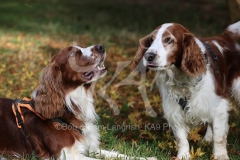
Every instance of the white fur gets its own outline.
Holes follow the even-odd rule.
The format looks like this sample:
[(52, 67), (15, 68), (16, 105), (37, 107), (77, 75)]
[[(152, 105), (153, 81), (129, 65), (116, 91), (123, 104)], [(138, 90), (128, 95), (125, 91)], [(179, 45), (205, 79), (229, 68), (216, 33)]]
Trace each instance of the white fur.
[(87, 149), (84, 143), (77, 141), (76, 141), (74, 145), (70, 147), (67, 147), (63, 148), (60, 154), (59, 160), (77, 160), (82, 159), (84, 160), (88, 158), (83, 154), (85, 154)]
[[(74, 145), (73, 146), (64, 148), (61, 152), (60, 159), (62, 160), (66, 155), (66, 159), (76, 160), (83, 159), (91, 159), (84, 156), (84, 154), (88, 151), (92, 152), (96, 152), (98, 149), (100, 143), (99, 141), (100, 135), (99, 135), (97, 126), (95, 124), (97, 117), (93, 103), (93, 98), (91, 93), (82, 86), (80, 86), (73, 91), (67, 94), (65, 98), (66, 104), (70, 111), (76, 115), (76, 117), (77, 117), (85, 122), (84, 126), (78, 126), (82, 131), (83, 136), (83, 140), (79, 141), (76, 141)], [(72, 103), (74, 103), (80, 109), (81, 113), (81, 114), (75, 111)]]
[(66, 159), (67, 160), (77, 160), (81, 159), (85, 160), (90, 159), (95, 159), (93, 158), (89, 158), (84, 155), (89, 151), (90, 153), (93, 152), (98, 152), (99, 144), (100, 144), (99, 139), (100, 135), (99, 135), (97, 126), (92, 123), (87, 122), (83, 128), (82, 126), (83, 140), (81, 141), (76, 141), (74, 145), (70, 147), (66, 147), (62, 149), (60, 157), (60, 160), (64, 160), (64, 156)]
[[(169, 121), (172, 126), (174, 122), (174, 127), (180, 127), (185, 126), (185, 123), (192, 125), (197, 125), (211, 121), (212, 121), (211, 116), (212, 110), (211, 106), (217, 106), (218, 102), (221, 98), (215, 94), (215, 88), (213, 80), (210, 71), (206, 73), (200, 82), (197, 82), (195, 78), (192, 78), (185, 75), (178, 75), (174, 74), (177, 72), (175, 71), (171, 73), (175, 75), (173, 76), (168, 72), (171, 72), (171, 69), (166, 69), (165, 72), (159, 75), (159, 78), (157, 83), (161, 84), (160, 89), (162, 96), (164, 96), (163, 100), (164, 104), (167, 104), (162, 107), (164, 108), (165, 116)], [(179, 99), (186, 97), (184, 96), (190, 97), (189, 102), (188, 100), (188, 105), (184, 112), (178, 104)], [(185, 86), (180, 85), (185, 82)], [(207, 93), (213, 93), (211, 94), (205, 94)], [(185, 117), (182, 119), (181, 117)], [(163, 76), (161, 75), (166, 74)]]
[(214, 145), (213, 149), (214, 159), (225, 160), (225, 159), (229, 159), (226, 148), (227, 142), (228, 126), (228, 116), (229, 116), (228, 112), (230, 109), (228, 101), (225, 99), (221, 99), (219, 104), (215, 109), (213, 113), (214, 113), (213, 120), (213, 139)]
[(82, 54), (85, 56), (90, 57), (92, 55), (92, 51), (90, 50), (94, 47), (92, 46), (90, 46), (86, 48), (84, 48), (77, 46), (72, 46), (74, 47), (80, 50), (81, 50)]
[[(152, 44), (146, 52), (146, 53), (149, 52), (153, 52), (157, 54), (159, 56), (155, 57), (157, 58), (155, 62), (160, 66), (158, 67), (163, 67), (167, 65), (167, 55), (169, 52), (170, 51), (166, 51), (166, 50), (162, 43), (162, 34), (166, 31), (167, 27), (171, 26), (172, 25), (174, 24), (170, 23), (165, 23), (167, 24), (163, 24), (161, 28), (158, 31), (156, 35), (156, 37)], [(143, 63), (146, 67), (147, 62), (145, 58), (143, 58)], [(172, 38), (174, 38), (173, 36)]]
[(223, 47), (220, 46), (218, 42), (214, 40), (215, 41), (212, 41), (214, 45), (218, 48), (218, 49), (223, 55)]
[(198, 39), (197, 38), (193, 38), (195, 39), (195, 41), (199, 47), (201, 51), (203, 54), (206, 53), (206, 49), (202, 42)]
[(36, 99), (37, 94), (37, 90), (35, 89), (32, 93), (32, 98), (35, 99)]
[[(83, 118), (84, 120), (88, 121), (92, 121), (92, 122), (96, 121), (97, 117), (98, 117), (95, 111), (95, 108), (93, 104), (94, 102), (93, 98), (92, 93), (86, 90), (84, 86), (79, 86), (79, 87), (75, 89), (75, 90), (71, 92), (66, 95), (65, 99), (67, 106), (71, 112), (75, 114), (75, 115), (81, 119)], [(82, 113), (82, 114), (79, 115), (74, 109), (72, 102), (79, 107), (79, 108)]]
[(186, 120), (190, 121), (191, 124), (196, 125), (202, 124), (208, 122), (212, 122), (212, 118), (214, 115), (214, 106), (217, 107), (221, 98), (215, 94), (215, 88), (213, 79), (212, 75), (209, 70), (208, 70), (206, 74), (203, 78), (193, 90), (193, 92), (191, 94), (191, 98), (189, 101), (189, 107), (187, 111), (186, 112)]
[(237, 50), (240, 51), (240, 46), (237, 42), (236, 45), (235, 45)]
[(231, 94), (240, 105), (240, 78), (238, 78), (234, 80), (232, 90), (232, 94)]
[(240, 21), (238, 22), (237, 22), (229, 26), (228, 25), (227, 31), (229, 31), (235, 34), (237, 34), (237, 36), (240, 36)]
[(189, 148), (189, 144), (187, 138), (187, 130), (184, 128), (179, 127), (177, 128), (173, 128), (173, 132), (178, 144), (178, 152), (177, 157), (181, 159), (190, 159), (191, 155), (190, 157)]
[(207, 130), (203, 139), (204, 141), (208, 142), (212, 142), (213, 136), (212, 127), (209, 125), (208, 124)]

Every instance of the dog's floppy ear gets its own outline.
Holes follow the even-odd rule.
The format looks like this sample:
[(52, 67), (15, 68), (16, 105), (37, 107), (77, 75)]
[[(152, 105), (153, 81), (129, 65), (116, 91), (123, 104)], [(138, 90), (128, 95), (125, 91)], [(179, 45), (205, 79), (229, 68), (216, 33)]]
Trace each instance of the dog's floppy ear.
[(61, 87), (62, 81), (62, 75), (61, 71), (59, 67), (55, 62), (51, 62), (44, 70), (41, 78), (40, 83), (37, 87), (34, 92), (35, 96), (34, 98), (35, 102), (35, 107), (36, 111), (46, 118), (52, 118), (61, 116), (63, 113), (63, 108), (65, 104), (65, 99), (64, 94)]
[(186, 33), (184, 34), (183, 43), (183, 51), (181, 67), (183, 71), (184, 71), (189, 75), (194, 77), (198, 75), (202, 74), (206, 72), (206, 65), (204, 57), (204, 55), (201, 51), (201, 50), (197, 44), (194, 37), (191, 33)]
[(132, 63), (132, 68), (133, 66), (134, 70), (139, 72), (141, 71), (145, 71), (146, 69), (146, 68), (143, 64), (143, 57), (148, 48), (150, 47), (152, 42), (151, 37), (152, 35), (150, 34), (140, 39), (139, 44), (138, 50), (134, 59)]

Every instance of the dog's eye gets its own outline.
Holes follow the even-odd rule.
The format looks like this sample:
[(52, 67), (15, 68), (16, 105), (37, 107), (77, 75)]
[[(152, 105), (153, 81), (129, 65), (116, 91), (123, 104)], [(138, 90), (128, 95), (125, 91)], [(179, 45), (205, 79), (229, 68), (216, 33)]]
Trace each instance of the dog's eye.
[(149, 45), (151, 45), (153, 43), (154, 39), (155, 38), (151, 37), (149, 39)]
[(70, 57), (75, 56), (76, 52), (71, 52), (70, 55)]
[(174, 40), (169, 37), (168, 37), (163, 41), (166, 43), (171, 44), (173, 41)]

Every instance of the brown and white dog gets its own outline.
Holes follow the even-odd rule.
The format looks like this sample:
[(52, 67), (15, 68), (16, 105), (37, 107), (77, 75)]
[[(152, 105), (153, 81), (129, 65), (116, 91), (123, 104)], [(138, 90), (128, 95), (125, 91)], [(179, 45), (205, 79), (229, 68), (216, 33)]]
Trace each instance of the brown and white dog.
[(93, 159), (85, 156), (85, 152), (96, 152), (107, 157), (121, 157), (127, 159), (130, 157), (110, 151), (99, 150), (99, 140), (100, 136), (96, 125), (97, 115), (94, 108), (93, 89), (92, 82), (97, 80), (105, 76), (107, 71), (103, 64), (106, 57), (106, 53), (103, 45), (96, 45), (85, 48), (77, 46), (66, 47), (58, 52), (52, 59), (49, 65), (43, 71), (40, 83), (33, 93), (33, 97), (31, 101), (25, 99), (17, 102), (11, 99), (0, 99), (0, 154), (12, 154), (16, 153), (23, 155), (35, 153), (37, 157), (45, 159), (76, 160), (89, 160)]
[[(82, 48), (77, 46), (64, 48), (57, 53), (52, 59), (50, 63), (44, 70), (39, 84), (33, 94), (34, 110), (47, 120), (43, 120), (33, 112), (25, 108), (21, 109), (24, 120), (24, 130), (17, 128), (15, 117), (12, 110), (13, 99), (0, 99), (0, 129), (0, 153), (12, 154), (13, 151), (21, 155), (25, 154), (29, 154), (34, 151), (37, 156), (43, 158), (58, 158), (63, 159), (65, 155), (67, 159), (80, 159), (84, 157), (84, 154), (87, 150), (92, 151), (97, 151), (99, 143), (99, 138), (98, 129), (95, 125), (97, 117), (94, 109), (91, 82), (92, 82), (106, 75), (107, 71), (103, 65), (106, 55), (103, 45), (97, 45), (86, 48)], [(58, 118), (64, 122), (76, 127), (78, 129), (66, 129), (68, 126), (63, 127), (61, 123), (52, 121), (53, 118)], [(26, 139), (26, 133), (29, 139)], [(80, 129), (81, 133), (77, 130)]]
[(229, 159), (226, 148), (228, 129), (228, 112), (230, 109), (228, 99), (232, 97), (236, 99), (239, 104), (240, 100), (240, 46), (237, 42), (240, 36), (240, 21), (227, 27), (222, 35), (208, 38), (197, 38), (187, 29), (180, 24), (172, 23), (166, 23), (156, 28), (152, 33), (141, 39), (139, 48), (133, 63), (136, 66), (142, 64), (151, 70), (157, 71), (157, 84), (162, 97), (162, 105), (165, 117), (172, 128), (178, 144), (178, 152), (177, 157), (180, 159), (190, 159), (189, 146), (187, 136), (189, 131), (192, 127), (206, 123), (209, 124), (204, 140), (213, 141), (214, 146), (213, 149), (214, 158), (221, 160)]

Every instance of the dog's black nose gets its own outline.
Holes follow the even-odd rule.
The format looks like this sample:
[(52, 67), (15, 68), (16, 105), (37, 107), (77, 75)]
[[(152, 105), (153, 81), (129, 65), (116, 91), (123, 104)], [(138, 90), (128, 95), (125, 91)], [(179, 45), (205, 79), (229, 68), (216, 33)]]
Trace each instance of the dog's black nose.
[(144, 57), (145, 57), (145, 58), (148, 62), (152, 62), (155, 58), (156, 54), (152, 52), (147, 52), (149, 53), (146, 53)]
[(100, 44), (99, 44), (95, 46), (95, 50), (101, 53), (104, 53), (105, 51), (104, 45)]

